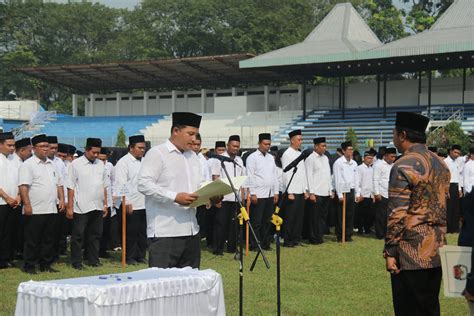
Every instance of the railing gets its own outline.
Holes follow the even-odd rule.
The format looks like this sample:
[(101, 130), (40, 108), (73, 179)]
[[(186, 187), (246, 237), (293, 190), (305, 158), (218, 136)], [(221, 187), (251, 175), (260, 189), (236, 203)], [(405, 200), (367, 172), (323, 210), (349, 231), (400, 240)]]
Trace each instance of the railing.
[(433, 121), (462, 121), (464, 118), (464, 108), (454, 107), (444, 107), (444, 106), (440, 108), (435, 112), (431, 112), (430, 115), (430, 120)]
[[(449, 108), (452, 110), (456, 110), (454, 111), (448, 112), (448, 111), (444, 113), (448, 113), (452, 114), (450, 116), (443, 119), (437, 119), (440, 121), (450, 122), (453, 121), (462, 122), (464, 119), (464, 108), (458, 109), (460, 108)], [(444, 125), (439, 125), (431, 131), (429, 132), (431, 133), (435, 132), (444, 127), (447, 124), (442, 124)]]

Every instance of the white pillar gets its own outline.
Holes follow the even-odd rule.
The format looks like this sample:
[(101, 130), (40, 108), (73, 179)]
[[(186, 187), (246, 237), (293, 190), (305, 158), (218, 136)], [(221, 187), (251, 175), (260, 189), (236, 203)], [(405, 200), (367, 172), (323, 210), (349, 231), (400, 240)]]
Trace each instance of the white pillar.
[(298, 109), (302, 109), (303, 99), (303, 86), (304, 85), (300, 84), (298, 86)]
[(267, 113), (269, 110), (269, 87), (270, 86), (266, 85), (264, 87), (264, 109)]
[(213, 95), (213, 109), (214, 107), (213, 113), (216, 113), (216, 104), (217, 92), (214, 92)]
[(277, 104), (276, 104), (278, 112), (280, 110), (281, 104), (281, 92), (279, 87), (276, 91), (276, 100)]
[(237, 92), (236, 89), (237, 91), (236, 87), (232, 87), (231, 92), (232, 92), (232, 96), (234, 97), (237, 96)]
[(248, 96), (248, 90), (245, 90), (244, 92), (244, 96)]
[(73, 117), (76, 117), (78, 115), (78, 111), (77, 96), (76, 94), (72, 94), (72, 113)]
[(184, 94), (184, 103), (185, 107), (188, 112), (190, 111), (189, 109), (188, 98), (188, 94), (186, 91)]
[(206, 105), (206, 100), (207, 94), (205, 89), (201, 89), (201, 113), (205, 113)]
[(148, 109), (148, 103), (149, 93), (146, 91), (144, 91), (143, 96), (143, 115), (147, 115)]
[(117, 92), (116, 95), (116, 110), (115, 112), (116, 116), (120, 116), (121, 101), (122, 97), (120, 92)]
[(91, 93), (90, 95), (89, 110), (88, 116), (94, 116), (94, 112), (95, 98), (95, 94)]
[(176, 90), (172, 90), (172, 101), (171, 99), (172, 105), (172, 112), (176, 112), (176, 106), (177, 96), (177, 92)]

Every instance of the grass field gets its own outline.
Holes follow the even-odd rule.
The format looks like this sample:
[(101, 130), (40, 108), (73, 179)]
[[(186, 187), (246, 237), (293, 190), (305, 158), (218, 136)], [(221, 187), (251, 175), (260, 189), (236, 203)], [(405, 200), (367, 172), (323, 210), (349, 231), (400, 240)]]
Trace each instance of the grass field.
[[(382, 241), (363, 237), (354, 237), (355, 241), (344, 246), (333, 242), (334, 236), (327, 236), (325, 244), (319, 246), (307, 245), (296, 248), (282, 248), (282, 266), (281, 270), (282, 280), (282, 315), (393, 315), (389, 275), (385, 270), (384, 262), (381, 255)], [(272, 267), (267, 271), (261, 258), (254, 272), (249, 272), (249, 266), (256, 253), (252, 252), (245, 258), (244, 289), (244, 315), (276, 315), (276, 280), (275, 251), (266, 252)], [(66, 265), (67, 257), (54, 266), (60, 273), (47, 273), (31, 276), (23, 273), (18, 269), (0, 270), (0, 315), (13, 315), (15, 307), (17, 286), (21, 282), (31, 280), (44, 280), (123, 272), (119, 264), (119, 254), (115, 253), (113, 260), (103, 260), (104, 267), (77, 271)], [(207, 251), (202, 252), (201, 269), (214, 269), (223, 276), (226, 307), (228, 315), (238, 315), (238, 298), (239, 266), (231, 254), (226, 254), (222, 257), (216, 257)], [(467, 303), (462, 299), (445, 298), (442, 289), (440, 293), (442, 315), (468, 315)], [(130, 271), (146, 268), (146, 264), (128, 267), (124, 271)], [(448, 235), (449, 244), (456, 245), (457, 235)]]

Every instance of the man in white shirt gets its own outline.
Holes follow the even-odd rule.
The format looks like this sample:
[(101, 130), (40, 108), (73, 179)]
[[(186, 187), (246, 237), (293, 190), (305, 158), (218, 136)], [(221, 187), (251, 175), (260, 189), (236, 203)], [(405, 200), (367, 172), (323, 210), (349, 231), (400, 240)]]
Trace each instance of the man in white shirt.
[(459, 236), (458, 243), (459, 246), (472, 247), (474, 244), (474, 147), (470, 148), (469, 155), (468, 154), (469, 160), (465, 163), (463, 171), (463, 185), (464, 194), (462, 206), (462, 214), (463, 220), (462, 225)]
[(109, 149), (105, 147), (102, 147), (98, 158), (104, 164), (105, 168), (107, 186), (107, 203), (108, 207), (107, 214), (103, 219), (102, 230), (102, 235), (100, 239), (99, 256), (101, 258), (111, 258), (107, 251), (112, 249), (111, 222), (111, 218), (116, 215), (116, 211), (114, 206), (113, 199), (112, 185), (114, 181), (114, 166), (109, 160), (111, 154)]
[(97, 159), (100, 153), (102, 145), (102, 141), (97, 138), (87, 138), (84, 155), (76, 159), (69, 165), (68, 176), (68, 204), (66, 216), (72, 220), (71, 251), (71, 263), (73, 268), (79, 270), (84, 269), (82, 262), (82, 248), (84, 243), (86, 264), (93, 267), (101, 266), (99, 259), (99, 255), (100, 239), (102, 235), (103, 223), (103, 217), (107, 216), (109, 207), (107, 203), (107, 178), (105, 166), (101, 161)]
[(373, 184), (373, 165), (374, 156), (369, 150), (364, 153), (363, 163), (357, 167), (357, 173), (359, 185), (359, 202), (356, 207), (355, 224), (359, 234), (371, 234), (371, 228), (374, 222), (374, 207)]
[[(238, 223), (237, 218), (239, 207), (239, 203), (237, 202), (234, 194), (229, 194), (224, 197), (220, 208), (216, 209), (214, 228), (214, 246), (213, 253), (216, 255), (223, 255), (224, 247), (227, 240), (227, 252), (232, 253), (236, 252), (237, 248), (237, 243)], [(226, 151), (221, 155), (233, 159), (236, 163), (228, 162), (223, 162), (225, 168), (231, 178), (242, 176), (244, 176), (246, 173), (242, 159), (238, 155), (240, 148), (240, 135), (233, 135), (229, 137)], [(212, 176), (213, 180), (220, 179), (227, 179), (226, 175), (219, 160), (214, 159), (214, 165), (212, 169)], [(240, 190), (241, 200), (244, 192)]]
[(145, 196), (138, 191), (138, 175), (146, 147), (144, 135), (136, 135), (129, 137), (128, 154), (121, 158), (117, 163), (115, 167), (115, 182), (114, 187), (118, 190), (123, 187), (127, 188), (129, 192), (125, 197), (127, 217), (126, 234), (126, 246), (127, 244), (126, 258), (127, 264), (145, 263), (146, 250), (147, 244), (147, 224), (145, 206)]
[(390, 148), (386, 148), (383, 157), (378, 164), (374, 166), (373, 184), (375, 201), (375, 233), (377, 239), (384, 239), (387, 231), (387, 220), (389, 215), (388, 210), (388, 189), (392, 165), (396, 158), (396, 149), (392, 147)]
[[(295, 247), (301, 242), (303, 229), (305, 200), (309, 197), (307, 190), (308, 190), (308, 185), (304, 163), (302, 160), (297, 166), (297, 171), (288, 189), (288, 196), (283, 207), (284, 215), (283, 229), (285, 242), (284, 243), (284, 247)], [(301, 130), (294, 130), (288, 134), (290, 138), (290, 146), (284, 153), (281, 160), (283, 169), (301, 155), (300, 149), (302, 142)], [(293, 170), (283, 173), (283, 183), (285, 187), (288, 186)]]
[(32, 138), (32, 144), (34, 147), (34, 155), (22, 164), (19, 171), (19, 179), (18, 183), (23, 205), (25, 241), (24, 250), (24, 271), (31, 274), (36, 274), (36, 264), (39, 263), (41, 272), (59, 272), (51, 267), (54, 259), (56, 242), (57, 216), (58, 210), (64, 209), (63, 191), (60, 176), (54, 168), (51, 160), (47, 157), (49, 149), (48, 139), (46, 135), (42, 134)]
[[(259, 134), (258, 149), (247, 157), (246, 164), (247, 175), (250, 179), (251, 184), (249, 187), (249, 192), (251, 200), (250, 217), (250, 222), (255, 232), (256, 236), (259, 240), (263, 249), (270, 249), (271, 236), (268, 232), (272, 224), (270, 220), (274, 210), (274, 206), (278, 201), (278, 192), (279, 188), (277, 172), (274, 158), (269, 152), (271, 144), (271, 136), (268, 132)], [(253, 251), (257, 249), (257, 244), (252, 234), (250, 238), (250, 247)], [(265, 236), (265, 240), (261, 239)]]
[(150, 149), (143, 160), (138, 177), (138, 191), (145, 195), (145, 202), (147, 222), (147, 234), (149, 241), (149, 266), (162, 268), (183, 267), (190, 266), (194, 268), (199, 268), (201, 255), (199, 229), (196, 217), (196, 208), (189, 207), (199, 196), (195, 193), (203, 181), (201, 165), (197, 156), (192, 150), (193, 142), (200, 126), (201, 116), (193, 113), (183, 112), (173, 112), (172, 119), (171, 136), (166, 142)]
[[(196, 154), (201, 164), (201, 168), (202, 174), (204, 181), (211, 181), (212, 179), (208, 165), (208, 160), (201, 151), (202, 141), (201, 136), (198, 132), (194, 141), (193, 140), (193, 145), (192, 149)], [(201, 239), (206, 239), (207, 231), (207, 213), (206, 204), (201, 206), (197, 207), (196, 214), (197, 221), (200, 228), (200, 235)]]
[(449, 151), (448, 157), (445, 158), (444, 161), (449, 168), (451, 177), (450, 182), (449, 195), (447, 199), (447, 233), (455, 233), (459, 232), (460, 214), (460, 199), (462, 196), (462, 180), (461, 175), (462, 175), (460, 166), (458, 162), (458, 158), (461, 157), (461, 146), (457, 145), (453, 145)]
[(358, 182), (357, 171), (357, 163), (352, 159), (353, 151), (353, 147), (351, 141), (345, 141), (341, 146), (343, 154), (334, 164), (333, 169), (333, 173), (336, 192), (340, 203), (337, 211), (336, 232), (337, 241), (342, 243), (342, 222), (344, 194), (345, 194), (346, 208), (346, 226), (345, 235), (346, 241), (352, 242), (352, 238), (354, 223), (355, 203), (358, 202), (360, 193), (359, 190), (360, 187)]
[[(66, 255), (67, 251), (67, 236), (71, 234), (71, 229), (72, 221), (66, 218), (66, 212), (61, 212), (63, 213), (59, 213), (58, 228), (59, 226), (58, 237), (58, 250), (60, 255)], [(69, 145), (62, 143), (58, 143), (58, 147), (56, 155), (57, 159), (58, 158), (63, 162), (64, 166), (62, 177), (63, 181), (63, 187), (68, 178), (68, 166), (70, 162), (67, 158), (69, 151)], [(64, 202), (67, 206), (67, 187), (64, 190)]]
[(333, 187), (329, 161), (328, 157), (325, 154), (327, 146), (325, 137), (321, 137), (313, 139), (314, 147), (314, 152), (304, 161), (308, 183), (307, 185), (309, 193), (309, 199), (311, 207), (309, 217), (309, 242), (312, 244), (319, 244), (324, 243), (323, 236), (327, 229), (326, 220), (329, 209), (330, 198), (334, 197)]

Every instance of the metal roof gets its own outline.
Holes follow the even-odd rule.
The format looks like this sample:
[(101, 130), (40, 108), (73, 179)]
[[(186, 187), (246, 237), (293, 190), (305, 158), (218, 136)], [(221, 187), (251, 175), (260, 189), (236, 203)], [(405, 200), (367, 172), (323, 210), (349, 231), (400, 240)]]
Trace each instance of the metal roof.
[(20, 68), (16, 70), (23, 73), (45, 81), (57, 86), (69, 88), (75, 92), (80, 93), (133, 90), (133, 89), (156, 90), (212, 88), (219, 88), (248, 85), (253, 85), (274, 82), (282, 82), (291, 80), (291, 74), (284, 76), (276, 72), (265, 70), (239, 69), (239, 62), (255, 56), (247, 53), (243, 54), (167, 59), (144, 61), (97, 64), (64, 65), (56, 66)]

